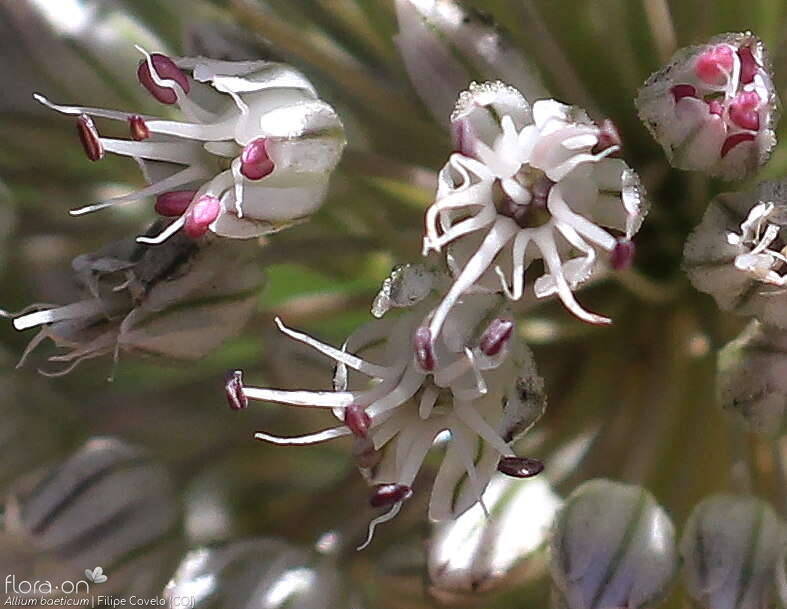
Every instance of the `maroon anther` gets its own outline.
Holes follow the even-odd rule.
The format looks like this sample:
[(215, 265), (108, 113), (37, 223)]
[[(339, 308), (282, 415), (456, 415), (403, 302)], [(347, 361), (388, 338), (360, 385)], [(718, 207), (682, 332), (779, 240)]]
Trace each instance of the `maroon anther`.
[(709, 113), (715, 115), (722, 116), (724, 111), (723, 105), (717, 100), (711, 100), (707, 102)]
[(743, 142), (752, 141), (756, 138), (753, 134), (745, 132), (746, 133), (737, 133), (727, 138), (724, 142), (721, 149), (721, 157), (723, 158), (735, 147)]
[(451, 122), (451, 135), (454, 146), (454, 151), (466, 156), (472, 156), (474, 151), (472, 140), (474, 139), (472, 127), (469, 121), (464, 119)]
[(432, 341), (431, 331), (426, 327), (420, 327), (415, 331), (413, 343), (416, 360), (423, 370), (428, 371), (432, 371), (435, 366), (435, 359)]
[(758, 109), (761, 101), (759, 95), (753, 91), (744, 91), (736, 96), (729, 105), (729, 115), (732, 122), (742, 128), (756, 131), (759, 129), (760, 123)]
[(611, 119), (604, 119), (601, 124), (597, 143), (593, 148), (591, 152), (594, 154), (598, 154), (611, 147), (616, 146), (621, 146), (622, 143), (619, 132)]
[(159, 215), (167, 217), (179, 217), (185, 212), (196, 194), (197, 191), (189, 190), (183, 190), (179, 191), (172, 191), (159, 195), (156, 199), (154, 209)]
[(91, 117), (86, 114), (81, 114), (77, 120), (77, 129), (80, 141), (89, 160), (93, 161), (97, 161), (103, 158), (104, 154), (103, 143), (102, 145), (98, 131)]
[(759, 67), (750, 47), (745, 47), (738, 50), (738, 54), (740, 61), (740, 74), (741, 82), (745, 84), (751, 83), (754, 79)]
[(619, 239), (616, 244), (612, 252), (610, 260), (610, 264), (614, 270), (622, 271), (630, 268), (633, 262), (636, 250), (635, 245), (631, 240), (623, 239)]
[(183, 229), (187, 236), (194, 238), (200, 237), (206, 233), (209, 227), (218, 216), (221, 210), (221, 206), (220, 202), (216, 197), (209, 195), (202, 195), (191, 207), (187, 212)]
[(409, 486), (393, 483), (381, 484), (376, 486), (373, 493), (370, 498), (370, 505), (375, 508), (388, 507), (408, 499), (412, 496), (413, 492)]
[[(174, 80), (183, 90), (185, 94), (189, 93), (190, 85), (187, 77), (181, 69), (177, 67), (173, 60), (162, 54), (154, 53), (149, 57), (160, 80)], [(156, 100), (162, 103), (171, 105), (177, 103), (177, 94), (172, 88), (158, 85), (154, 80), (147, 60), (142, 60), (139, 65), (137, 73), (139, 82), (147, 89)]]
[(142, 141), (150, 137), (150, 132), (148, 127), (143, 118), (137, 115), (135, 115), (128, 118), (130, 134), (132, 138), (137, 141)]
[(505, 457), (500, 460), (497, 468), (499, 472), (517, 478), (527, 478), (535, 476), (542, 472), (544, 468), (544, 464), (540, 461), (536, 459), (527, 457)]
[(265, 138), (258, 138), (245, 146), (240, 156), (241, 164), (240, 171), (243, 176), (251, 180), (258, 180), (263, 178), (270, 174), (274, 169), (274, 163), (270, 158), (267, 151)]
[(368, 431), (371, 425), (371, 418), (362, 405), (352, 404), (345, 409), (345, 423), (356, 437), (365, 438), (368, 436)]
[(243, 390), (242, 370), (234, 370), (226, 373), (225, 378), (225, 392), (228, 403), (231, 409), (236, 410), (241, 410), (248, 407), (248, 399)]
[(685, 84), (681, 84), (679, 85), (673, 86), (670, 90), (676, 103), (685, 97), (697, 97), (697, 93), (695, 87), (691, 85)]
[(497, 318), (492, 321), (481, 336), (479, 343), (480, 350), (487, 356), (496, 356), (510, 339), (513, 333), (514, 327), (513, 321), (507, 319)]

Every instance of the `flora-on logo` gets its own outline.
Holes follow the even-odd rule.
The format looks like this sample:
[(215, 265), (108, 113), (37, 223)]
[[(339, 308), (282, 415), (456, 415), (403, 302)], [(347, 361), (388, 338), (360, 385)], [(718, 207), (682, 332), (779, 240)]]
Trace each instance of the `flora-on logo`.
[(106, 582), (108, 578), (103, 572), (103, 568), (100, 566), (98, 566), (93, 569), (85, 569), (84, 573), (87, 579), (92, 582), (98, 584)]

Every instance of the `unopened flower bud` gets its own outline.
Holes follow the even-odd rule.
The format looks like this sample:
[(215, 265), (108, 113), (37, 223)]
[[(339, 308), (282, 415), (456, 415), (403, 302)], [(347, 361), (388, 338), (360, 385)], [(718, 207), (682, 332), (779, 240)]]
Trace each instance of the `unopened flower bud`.
[(546, 570), (547, 562), (545, 548), (550, 528), (561, 501), (545, 479), (515, 480), (499, 474), (494, 476), (483, 496), (483, 501), (491, 517), (486, 516), (480, 504), (476, 505), (456, 519), (437, 525), (428, 545), (429, 594), (438, 600), (450, 605), (478, 599), (482, 595), (526, 578), (537, 578)]
[(751, 33), (738, 33), (718, 36), (706, 44), (687, 48), (676, 53), (668, 65), (651, 76), (640, 91), (636, 102), (641, 119), (664, 149), (672, 165), (680, 169), (701, 171), (726, 179), (739, 179), (749, 175), (766, 162), (776, 142), (774, 128), (778, 118), (779, 104), (772, 81), (771, 70), (763, 43)]
[(609, 609), (653, 607), (665, 594), (678, 566), (674, 527), (668, 515), (646, 489), (606, 480), (593, 480), (582, 485), (569, 496), (555, 523), (552, 541), (552, 573), (556, 594), (556, 605), (570, 609)]
[(680, 544), (685, 585), (689, 595), (704, 609), (766, 609), (772, 606), (771, 592), (778, 560), (784, 547), (785, 537), (784, 524), (768, 504), (754, 497), (727, 495), (716, 495), (706, 499), (696, 506), (686, 524)]

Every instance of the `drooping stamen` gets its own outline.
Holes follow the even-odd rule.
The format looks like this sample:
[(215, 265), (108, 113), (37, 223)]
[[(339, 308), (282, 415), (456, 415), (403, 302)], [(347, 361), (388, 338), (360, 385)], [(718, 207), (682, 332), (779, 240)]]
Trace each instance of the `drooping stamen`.
[(527, 478), (535, 476), (543, 471), (545, 465), (537, 459), (526, 457), (503, 457), (498, 464), (497, 470), (509, 476), (520, 478)]
[(721, 149), (721, 157), (723, 158), (736, 146), (744, 142), (755, 140), (755, 135), (747, 132), (745, 133), (738, 133), (729, 137), (725, 140)]
[(345, 409), (345, 423), (355, 436), (365, 439), (368, 435), (368, 431), (371, 424), (371, 417), (365, 410), (364, 406), (357, 404), (352, 404)]
[(758, 109), (761, 101), (759, 95), (753, 91), (744, 91), (737, 95), (730, 104), (729, 109), (729, 116), (733, 123), (745, 129), (758, 131), (760, 124)]
[(430, 329), (426, 327), (419, 327), (415, 332), (413, 342), (413, 346), (416, 360), (422, 369), (426, 371), (432, 371), (435, 366), (435, 358), (432, 341), (432, 335)]
[(723, 105), (716, 99), (713, 99), (707, 102), (708, 108), (709, 113), (714, 115), (721, 116), (723, 115), (724, 109)]
[(98, 131), (91, 117), (86, 114), (81, 114), (77, 120), (77, 129), (80, 141), (89, 160), (93, 161), (97, 161), (103, 158), (104, 154), (104, 150), (100, 138)]
[(248, 398), (243, 391), (242, 370), (234, 370), (226, 373), (225, 378), (225, 394), (230, 408), (234, 410), (241, 410), (248, 407)]
[(697, 97), (697, 93), (695, 88), (691, 85), (685, 84), (681, 84), (679, 85), (673, 86), (670, 90), (676, 103), (681, 99), (685, 97)]
[(738, 54), (741, 65), (740, 77), (743, 84), (747, 84), (752, 82), (759, 68), (759, 67), (750, 47), (745, 47), (738, 50)]
[(215, 221), (219, 214), (221, 209), (221, 205), (219, 199), (211, 195), (204, 195), (198, 199), (187, 213), (183, 229), (187, 236), (194, 238), (200, 237), (206, 233), (210, 225)]
[(156, 198), (156, 202), (153, 209), (159, 214), (166, 217), (176, 217), (182, 215), (187, 210), (197, 191), (191, 190), (182, 190), (178, 191), (171, 191), (160, 195)]
[(492, 321), (482, 335), (479, 342), (479, 348), (486, 356), (493, 356), (498, 354), (510, 339), (513, 333), (514, 325), (512, 320), (497, 318)]
[(128, 118), (130, 134), (132, 138), (137, 141), (142, 141), (148, 139), (150, 136), (150, 131), (143, 118), (138, 115), (135, 115)]
[(265, 138), (259, 138), (249, 143), (244, 147), (240, 157), (241, 163), (240, 171), (243, 176), (251, 180), (258, 180), (263, 178), (270, 174), (275, 168), (273, 161), (270, 158), (267, 151)]
[(619, 239), (612, 252), (610, 260), (610, 264), (613, 269), (619, 271), (628, 269), (632, 265), (636, 249), (633, 241), (626, 239)]
[(156, 83), (151, 72), (149, 62), (153, 65), (159, 79), (166, 79), (175, 81), (182, 88), (185, 93), (189, 93), (190, 85), (187, 77), (183, 72), (169, 57), (158, 53), (154, 53), (149, 56), (149, 60), (144, 60), (140, 62), (137, 73), (139, 82), (149, 91), (157, 101), (170, 105), (177, 103), (177, 94), (172, 88), (161, 86)]
[(388, 507), (406, 500), (412, 496), (413, 492), (410, 486), (400, 484), (390, 483), (388, 484), (381, 484), (376, 486), (373, 493), (370, 498), (370, 505), (375, 508)]
[(610, 119), (604, 119), (600, 126), (600, 131), (597, 143), (591, 150), (592, 154), (597, 154), (613, 146), (621, 147), (622, 143), (619, 132), (614, 122)]
[(725, 84), (734, 67), (734, 56), (732, 47), (725, 44), (720, 44), (705, 51), (698, 56), (695, 65), (695, 73), (700, 80), (712, 85), (721, 85)]

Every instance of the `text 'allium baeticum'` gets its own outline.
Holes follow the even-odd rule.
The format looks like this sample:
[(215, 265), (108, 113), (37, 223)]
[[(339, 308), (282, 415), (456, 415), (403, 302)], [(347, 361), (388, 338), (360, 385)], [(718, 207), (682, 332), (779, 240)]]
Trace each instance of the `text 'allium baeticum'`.
[(496, 291), (501, 290), (511, 299), (519, 299), (525, 290), (525, 272), (533, 260), (543, 259), (546, 272), (532, 283), (536, 297), (542, 298), (556, 293), (567, 308), (581, 319), (596, 324), (610, 323), (608, 318), (586, 311), (576, 301), (572, 291), (590, 278), (602, 263), (621, 269), (629, 264), (634, 250), (630, 240), (639, 228), (646, 210), (641, 186), (634, 171), (622, 160), (608, 157), (621, 149), (614, 130), (596, 126), (582, 110), (548, 99), (536, 101), (532, 107), (518, 91), (500, 82), (474, 84), (461, 95), (451, 119), (456, 150), (440, 173), (436, 200), (427, 212), (423, 254), (451, 245), (448, 262), (455, 277), (455, 282), (429, 322), (431, 336), (437, 336), (451, 309), (478, 282)]
[(668, 65), (651, 76), (640, 91), (636, 102), (641, 119), (664, 149), (672, 165), (680, 169), (701, 171), (727, 179), (737, 179), (748, 175), (766, 162), (776, 142), (774, 130), (778, 117), (779, 103), (772, 81), (771, 71), (764, 44), (752, 33), (734, 33), (715, 37), (706, 44), (687, 48), (677, 52)]
[[(138, 72), (139, 81), (160, 103), (177, 106), (184, 118), (179, 121), (88, 107), (58, 105), (37, 94), (35, 99), (61, 113), (77, 116), (79, 135), (89, 159), (98, 161), (107, 151), (137, 159), (149, 185), (139, 191), (75, 210), (76, 215), (156, 195), (156, 211), (163, 216), (177, 218), (159, 236), (139, 238), (142, 242), (159, 243), (181, 228), (190, 237), (199, 237), (209, 231), (224, 237), (249, 238), (276, 231), (307, 217), (321, 205), (327, 192), (330, 174), (339, 161), (345, 142), (342, 124), (331, 106), (319, 99), (313, 86), (302, 74), (285, 64), (263, 61), (226, 62), (202, 58), (170, 58), (161, 54), (144, 53)], [(92, 119), (97, 117), (128, 122), (131, 140), (101, 137)]]
[(760, 183), (754, 190), (740, 193), (723, 193), (712, 200), (698, 226), (686, 242), (684, 253), (684, 266), (692, 282), (697, 289), (712, 295), (721, 309), (733, 311), (743, 315), (753, 315), (765, 323), (787, 329), (787, 180)]
[[(430, 497), (429, 516), (436, 521), (456, 517), (478, 501), (496, 469), (516, 477), (527, 477), (539, 473), (532, 460), (517, 457), (510, 444), (535, 422), (544, 409), (543, 381), (537, 375), (530, 351), (516, 339), (513, 322), (498, 296), (481, 294), (466, 298), (449, 314), (444, 331), (436, 342), (424, 335), (422, 325), (430, 313), (431, 299), (426, 299), (398, 317), (374, 320), (351, 335), (339, 350), (277, 323), (284, 333), (310, 346), (337, 362), (333, 391), (292, 391), (244, 387), (238, 371), (228, 378), (227, 389), (230, 405), (242, 409), (250, 398), (300, 406), (332, 409), (344, 424), (301, 437), (283, 438), (266, 433), (255, 434), (258, 439), (282, 445), (312, 444), (343, 436), (355, 436), (355, 452), (361, 472), (374, 487), (370, 505), (390, 509), (370, 523), (369, 542), (375, 526), (394, 517), (412, 493), (411, 487), (428, 452), (443, 431), (451, 436)], [(417, 277), (413, 286), (399, 285), (394, 291), (401, 296), (412, 290), (423, 295), (424, 274), (403, 274), (395, 278)], [(391, 291), (391, 281), (383, 289)]]

